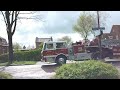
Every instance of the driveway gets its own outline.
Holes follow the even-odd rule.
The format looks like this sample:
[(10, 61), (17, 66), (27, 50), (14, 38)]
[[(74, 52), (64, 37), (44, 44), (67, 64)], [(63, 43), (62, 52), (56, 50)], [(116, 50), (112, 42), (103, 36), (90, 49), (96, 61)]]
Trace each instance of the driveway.
[[(6, 66), (8, 67), (4, 66), (0, 67), (0, 71), (7, 72), (8, 72), (12, 75), (14, 79), (50, 79), (51, 77), (55, 75), (55, 70), (58, 66), (55, 64), (50, 64), (43, 62), (40, 62), (36, 63), (36, 65), (29, 65), (15, 66)], [(113, 63), (112, 61), (112, 63), (115, 67), (116, 65), (116, 67), (120, 72), (120, 61), (116, 62)], [(76, 61), (67, 61), (67, 63), (73, 63)], [(81, 60), (80, 62), (82, 62)]]
[[(50, 64), (45, 62), (37, 62), (36, 65), (29, 65), (15, 66), (2, 66), (0, 67), (0, 71), (7, 72), (11, 74), (12, 75), (14, 79), (49, 79), (53, 76), (55, 75), (55, 70), (58, 66), (57, 65), (53, 63), (54, 64)], [(67, 63), (73, 63), (76, 61), (67, 61)]]
[(35, 65), (30, 65), (16, 66), (12, 66), (4, 67), (6, 66), (0, 67), (0, 71), (7, 72), (8, 72), (12, 75), (14, 79), (50, 79), (54, 74), (55, 76), (55, 71), (56, 67), (59, 67), (57, 65), (53, 64), (47, 64), (43, 62), (39, 62)]

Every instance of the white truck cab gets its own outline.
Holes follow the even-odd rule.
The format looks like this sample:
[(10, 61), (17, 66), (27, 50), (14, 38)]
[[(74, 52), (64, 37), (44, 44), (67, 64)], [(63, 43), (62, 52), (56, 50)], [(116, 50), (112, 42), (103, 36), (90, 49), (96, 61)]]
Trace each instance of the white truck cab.
[(64, 41), (56, 41), (58, 42), (48, 41), (50, 42), (46, 42), (43, 44), (43, 48), (41, 52), (42, 57), (42, 61), (43, 60), (46, 62), (50, 62), (60, 64), (66, 63), (66, 61), (68, 57), (68, 52), (67, 43)]

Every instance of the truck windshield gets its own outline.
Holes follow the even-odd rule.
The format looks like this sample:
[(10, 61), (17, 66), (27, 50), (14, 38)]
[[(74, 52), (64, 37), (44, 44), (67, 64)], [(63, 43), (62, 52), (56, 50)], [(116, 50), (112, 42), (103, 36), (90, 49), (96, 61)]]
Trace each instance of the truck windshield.
[(46, 45), (46, 49), (53, 49), (53, 43), (49, 43), (47, 44)]
[(65, 48), (66, 47), (65, 43), (56, 43), (56, 48)]

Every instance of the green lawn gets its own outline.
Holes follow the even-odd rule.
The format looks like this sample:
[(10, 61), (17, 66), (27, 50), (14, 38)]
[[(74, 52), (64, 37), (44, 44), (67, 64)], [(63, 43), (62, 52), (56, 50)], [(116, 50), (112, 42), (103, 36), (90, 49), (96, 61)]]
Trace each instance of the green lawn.
[(12, 79), (12, 75), (8, 74), (10, 73), (1, 72), (0, 70), (0, 79)]
[[(14, 65), (12, 66), (17, 65), (32, 65), (37, 64), (35, 63), (39, 61), (15, 61), (10, 65)], [(4, 62), (6, 63), (0, 63), (0, 66), (4, 66), (8, 65), (8, 62)]]

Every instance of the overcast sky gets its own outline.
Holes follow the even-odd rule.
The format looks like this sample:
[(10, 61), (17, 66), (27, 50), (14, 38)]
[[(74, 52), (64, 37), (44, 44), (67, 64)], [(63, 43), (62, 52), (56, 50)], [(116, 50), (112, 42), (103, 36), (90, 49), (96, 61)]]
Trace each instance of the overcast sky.
[[(47, 38), (52, 36), (53, 38), (53, 40), (57, 40), (57, 39), (62, 37), (65, 36), (70, 36), (74, 42), (77, 41), (82, 40), (81, 36), (78, 34), (74, 32), (73, 32), (72, 28), (78, 18), (80, 14), (80, 11), (47, 11), (49, 12), (45, 11), (46, 12), (41, 11), (42, 15), (44, 15), (44, 22), (39, 22), (31, 20), (21, 20), (21, 22), (18, 22), (17, 26), (16, 31), (13, 37), (13, 43), (15, 43), (16, 42), (21, 44), (22, 46), (25, 45), (26, 47), (31, 46), (31, 47), (34, 46), (35, 48), (35, 39), (36, 37), (43, 38)], [(116, 25), (114, 24), (120, 25), (120, 12), (118, 11), (107, 11), (110, 17), (108, 18), (106, 22), (107, 26), (104, 28), (106, 28), (104, 32), (110, 32), (112, 25)], [(0, 36), (6, 39), (7, 39), (7, 35), (5, 25), (2, 16), (0, 16), (1, 21), (0, 22)], [(91, 35), (89, 38), (90, 39), (92, 39)]]

